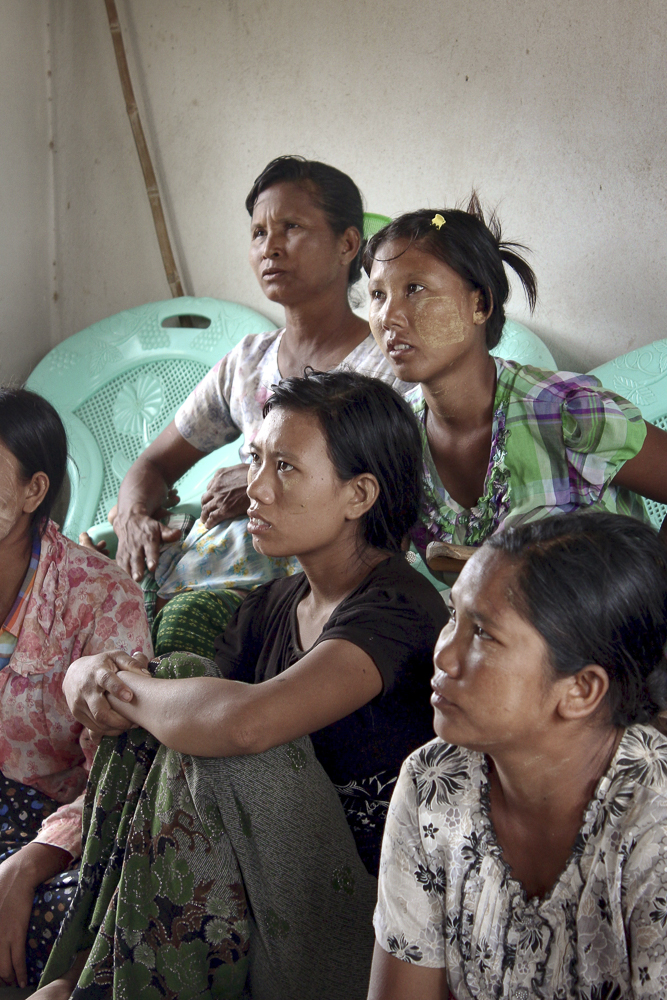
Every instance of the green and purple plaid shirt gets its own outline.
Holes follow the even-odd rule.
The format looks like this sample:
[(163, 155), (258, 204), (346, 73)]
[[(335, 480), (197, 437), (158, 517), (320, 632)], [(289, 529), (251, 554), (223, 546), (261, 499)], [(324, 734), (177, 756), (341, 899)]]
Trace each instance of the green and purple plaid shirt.
[(429, 449), (425, 427), (427, 408), (420, 386), (406, 396), (418, 418), (424, 446), (424, 501), (419, 521), (410, 535), (422, 555), (430, 541), (439, 540), (468, 545), (479, 545), (502, 524), (515, 524), (589, 507), (647, 519), (642, 499), (627, 489), (610, 484), (622, 465), (640, 451), (647, 431), (639, 410), (625, 399), (601, 388), (599, 380), (592, 376), (542, 370), (496, 357), (497, 379), (490, 459), (482, 498), (473, 509), (464, 509), (449, 496), (439, 477)]

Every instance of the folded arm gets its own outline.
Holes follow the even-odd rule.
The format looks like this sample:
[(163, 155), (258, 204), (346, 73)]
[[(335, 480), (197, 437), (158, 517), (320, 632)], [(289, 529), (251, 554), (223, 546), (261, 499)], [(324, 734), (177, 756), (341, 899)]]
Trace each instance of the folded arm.
[(290, 669), (257, 685), (219, 678), (156, 679), (140, 671), (146, 659), (118, 652), (83, 658), (69, 668), (64, 688), (70, 708), (77, 719), (95, 733), (114, 735), (133, 724), (142, 726), (169, 748), (197, 756), (231, 756), (258, 753), (318, 730), (354, 712), (382, 692), (382, 678), (371, 657), (354, 644), (344, 639), (331, 639), (320, 642)]

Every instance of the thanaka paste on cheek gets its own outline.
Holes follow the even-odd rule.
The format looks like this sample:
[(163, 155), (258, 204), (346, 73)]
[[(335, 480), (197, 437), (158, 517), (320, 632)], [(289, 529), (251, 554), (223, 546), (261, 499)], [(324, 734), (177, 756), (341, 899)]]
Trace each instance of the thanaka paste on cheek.
[(433, 296), (426, 298), (422, 298), (415, 306), (415, 330), (424, 343), (430, 347), (442, 347), (452, 344), (463, 342), (466, 337), (466, 328), (458, 304), (449, 296)]

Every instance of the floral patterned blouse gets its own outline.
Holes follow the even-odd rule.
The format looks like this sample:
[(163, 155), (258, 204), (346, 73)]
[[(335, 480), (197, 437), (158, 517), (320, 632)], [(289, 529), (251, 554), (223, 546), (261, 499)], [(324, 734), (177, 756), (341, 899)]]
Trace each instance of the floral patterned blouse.
[(424, 498), (420, 520), (411, 533), (415, 545), (423, 555), (429, 542), (435, 540), (475, 546), (479, 545), (503, 523), (516, 524), (587, 506), (646, 519), (642, 500), (626, 489), (609, 484), (624, 463), (640, 451), (647, 429), (638, 409), (628, 401), (602, 388), (595, 376), (546, 371), (495, 357), (497, 376), (490, 457), (482, 496), (475, 507), (467, 510), (452, 499), (441, 482), (431, 455), (426, 434), (427, 406), (420, 386), (406, 396), (419, 419), (424, 449)]
[(663, 1000), (667, 995), (667, 740), (652, 725), (629, 726), (587, 809), (571, 857), (552, 889), (544, 898), (528, 897), (505, 863), (490, 820), (486, 757), (436, 739), (411, 755), (405, 763), (395, 789), (384, 834), (378, 902), (374, 919), (378, 944), (401, 960), (423, 966), (446, 968), (449, 987), (457, 1000), (529, 1000), (534, 997), (564, 1000)]
[(80, 855), (83, 791), (95, 747), (89, 747), (82, 726), (72, 717), (62, 691), (63, 678), (70, 663), (79, 657), (118, 648), (131, 653), (138, 650), (151, 657), (152, 650), (141, 590), (116, 563), (85, 549), (62, 536), (53, 522), (49, 522), (42, 538), (40, 556), (20, 635), (8, 664), (0, 672), (0, 771), (5, 777), (33, 787), (64, 805), (46, 819), (35, 840), (68, 850), (75, 858)]

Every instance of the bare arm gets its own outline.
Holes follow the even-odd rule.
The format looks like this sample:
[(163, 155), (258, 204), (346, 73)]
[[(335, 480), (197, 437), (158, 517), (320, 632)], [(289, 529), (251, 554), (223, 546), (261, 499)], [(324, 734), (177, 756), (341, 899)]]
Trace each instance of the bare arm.
[(376, 942), (374, 952), (368, 996), (368, 1000), (448, 1000), (449, 993), (445, 968), (427, 968), (400, 960), (387, 952)]
[[(133, 723), (148, 729), (162, 744), (181, 752), (199, 756), (230, 756), (257, 753), (316, 731), (346, 716), (369, 702), (382, 691), (382, 678), (370, 656), (348, 640), (332, 639), (321, 642), (292, 667), (273, 678), (256, 685), (212, 677), (172, 680), (156, 679), (137, 671), (138, 657), (130, 658), (124, 653), (104, 654), (75, 661), (66, 674), (64, 689), (70, 708), (77, 719), (93, 731), (117, 733), (119, 717), (127, 720), (124, 729)], [(122, 668), (126, 665), (134, 668), (132, 672)]]
[(612, 481), (614, 485), (626, 487), (643, 496), (660, 503), (667, 503), (667, 433), (648, 422), (646, 426), (647, 432), (644, 443), (639, 453), (624, 464)]
[(18, 984), (23, 989), (27, 984), (25, 953), (27, 935), (35, 890), (41, 883), (67, 869), (73, 859), (69, 852), (52, 845), (30, 842), (0, 864), (0, 981), (8, 985)]
[(145, 564), (151, 571), (156, 567), (161, 541), (175, 541), (178, 537), (178, 531), (167, 529), (153, 518), (153, 514), (165, 503), (173, 483), (194, 465), (204, 454), (187, 442), (181, 435), (172, 421), (136, 460), (130, 468), (121, 485), (118, 498), (118, 510), (113, 526), (119, 540), (116, 561), (138, 582), (143, 578)]

